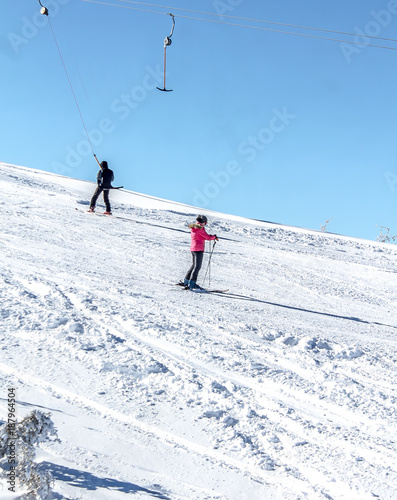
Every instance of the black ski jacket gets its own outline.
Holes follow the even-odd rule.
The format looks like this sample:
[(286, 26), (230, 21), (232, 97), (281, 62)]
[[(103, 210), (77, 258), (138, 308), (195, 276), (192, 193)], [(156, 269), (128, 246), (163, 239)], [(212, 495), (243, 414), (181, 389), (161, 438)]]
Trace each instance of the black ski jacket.
[(112, 183), (114, 179), (114, 175), (113, 171), (109, 169), (106, 164), (106, 166), (102, 166), (97, 175), (97, 184), (104, 189), (111, 189), (112, 187), (111, 183)]

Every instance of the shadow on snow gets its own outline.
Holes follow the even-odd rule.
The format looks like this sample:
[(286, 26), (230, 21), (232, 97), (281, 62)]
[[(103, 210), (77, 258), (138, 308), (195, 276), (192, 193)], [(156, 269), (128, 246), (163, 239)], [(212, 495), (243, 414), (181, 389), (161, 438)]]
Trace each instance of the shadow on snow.
[(256, 302), (273, 306), (307, 313), (325, 316), (333, 318), (340, 319), (357, 322), (370, 325), (376, 325), (391, 328), (397, 329), (397, 326), (385, 324), (382, 323), (369, 321), (354, 317), (345, 316), (329, 313), (311, 310), (283, 304), (275, 303), (243, 295), (227, 292), (220, 293), (212, 292), (212, 294), (227, 298)]
[(105, 489), (130, 494), (145, 493), (154, 498), (165, 500), (171, 500), (169, 496), (167, 496), (158, 489), (149, 489), (132, 483), (109, 478), (101, 478), (89, 472), (79, 470), (48, 462), (42, 462), (41, 466), (50, 472), (55, 480), (67, 482), (70, 485), (79, 488), (83, 488), (90, 491), (94, 491), (100, 489)]

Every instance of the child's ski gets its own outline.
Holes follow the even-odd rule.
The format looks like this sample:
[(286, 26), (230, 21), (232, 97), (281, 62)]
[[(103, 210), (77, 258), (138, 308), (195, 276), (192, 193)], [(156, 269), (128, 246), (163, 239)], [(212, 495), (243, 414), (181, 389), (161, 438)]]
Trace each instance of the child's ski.
[[(199, 292), (216, 293), (225, 293), (229, 291), (229, 289), (223, 289), (225, 290), (217, 289), (206, 289), (201, 287), (199, 288), (195, 288), (191, 291)], [(178, 286), (184, 287), (182, 288), (185, 290), (189, 290), (189, 288), (182, 282), (184, 281), (181, 281), (175, 284)]]

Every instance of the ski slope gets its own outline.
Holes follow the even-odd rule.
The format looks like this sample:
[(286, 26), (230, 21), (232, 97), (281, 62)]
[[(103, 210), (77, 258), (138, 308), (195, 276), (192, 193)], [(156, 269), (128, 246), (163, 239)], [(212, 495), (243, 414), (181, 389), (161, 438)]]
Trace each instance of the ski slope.
[[(95, 184), (0, 162), (1, 265), (0, 272), (0, 420), (7, 421), (7, 388), (16, 388), (19, 419), (36, 408), (51, 413), (61, 442), (43, 444), (37, 458), (55, 476), (54, 499), (121, 500), (128, 497), (173, 500), (364, 500), (397, 498), (397, 393), (395, 381), (397, 364), (397, 247), (391, 245), (257, 221), (206, 211), (209, 221), (207, 230), (220, 236), (212, 257), (210, 287), (230, 290), (225, 294), (201, 294), (182, 290), (174, 284), (183, 278), (190, 264), (188, 223), (193, 221), (200, 209), (127, 191), (111, 191), (113, 218), (85, 213)], [(3, 480), (0, 498), (6, 498), (7, 486)], [(197, 282), (203, 284), (207, 259)]]

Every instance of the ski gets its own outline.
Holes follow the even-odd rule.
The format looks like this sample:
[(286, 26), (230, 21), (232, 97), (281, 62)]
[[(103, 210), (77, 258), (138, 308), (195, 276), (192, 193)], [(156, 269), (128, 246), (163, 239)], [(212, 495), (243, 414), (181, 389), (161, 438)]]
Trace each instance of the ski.
[(87, 210), (82, 210), (76, 207), (75, 206), (75, 210), (79, 211), (79, 212), (91, 214), (99, 216), (113, 217), (113, 215), (112, 214), (108, 214), (100, 212), (91, 212)]
[(82, 213), (96, 215), (102, 217), (110, 217), (114, 219), (118, 219), (126, 221), (133, 223), (143, 223), (138, 221), (125, 217), (111, 214), (111, 215), (99, 212), (90, 212), (87, 210), (83, 210), (79, 208), (75, 207), (75, 211), (76, 210)]
[(196, 293), (201, 293), (199, 292), (206, 293), (225, 293), (229, 292), (229, 289), (211, 289), (199, 288), (195, 288), (191, 290), (186, 287), (182, 281), (174, 285), (179, 286), (184, 290), (188, 290), (192, 291)]

